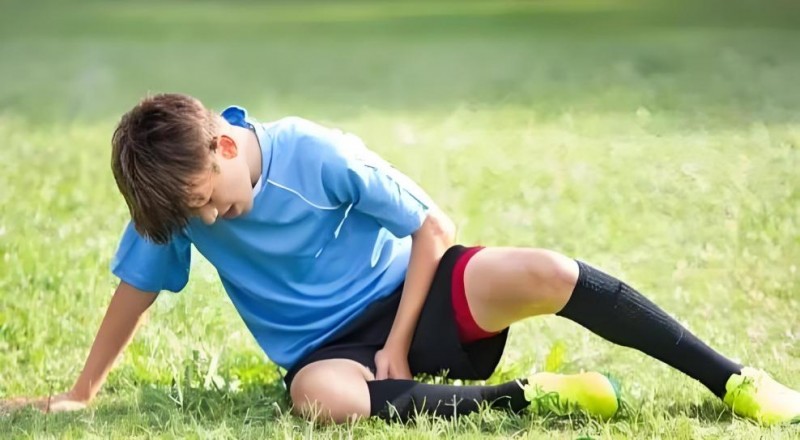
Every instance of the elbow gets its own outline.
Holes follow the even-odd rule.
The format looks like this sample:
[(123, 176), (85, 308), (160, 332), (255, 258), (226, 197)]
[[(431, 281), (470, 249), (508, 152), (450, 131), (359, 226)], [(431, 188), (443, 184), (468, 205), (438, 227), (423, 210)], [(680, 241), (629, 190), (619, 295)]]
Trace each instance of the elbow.
[(430, 232), (438, 241), (448, 247), (454, 244), (456, 237), (456, 227), (454, 222), (446, 215), (440, 211), (436, 210), (431, 212), (426, 220), (427, 223), (430, 223)]
[(450, 247), (455, 243), (457, 230), (454, 222), (448, 217), (444, 216), (442, 231), (442, 237)]

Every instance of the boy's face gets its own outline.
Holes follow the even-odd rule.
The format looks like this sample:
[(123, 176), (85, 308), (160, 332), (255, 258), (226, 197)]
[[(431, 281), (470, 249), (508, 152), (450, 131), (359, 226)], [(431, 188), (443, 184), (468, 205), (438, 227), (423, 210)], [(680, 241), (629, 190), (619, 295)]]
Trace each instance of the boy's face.
[(199, 174), (196, 182), (192, 189), (192, 195), (188, 205), (193, 208), (194, 215), (200, 217), (205, 224), (212, 225), (218, 218), (231, 219), (248, 212), (252, 209), (253, 201), (253, 191), (250, 180), (250, 171), (244, 158), (233, 139), (226, 135), (221, 135), (217, 142), (217, 149), (209, 155), (209, 168)]

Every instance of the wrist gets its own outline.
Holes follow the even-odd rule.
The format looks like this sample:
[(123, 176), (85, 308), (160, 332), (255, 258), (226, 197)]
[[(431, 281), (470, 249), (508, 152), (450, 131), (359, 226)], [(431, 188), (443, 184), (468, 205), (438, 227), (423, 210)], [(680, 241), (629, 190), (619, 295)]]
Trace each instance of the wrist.
[(384, 344), (384, 348), (389, 350), (407, 353), (410, 349), (413, 337), (414, 330), (411, 323), (408, 319), (404, 319), (400, 316), (397, 316), (393, 326), (388, 335), (385, 343)]
[(390, 335), (386, 342), (384, 346), (384, 350), (394, 352), (404, 353), (407, 354), (410, 348), (410, 341), (406, 341), (400, 338), (394, 338)]
[(92, 400), (94, 396), (88, 391), (82, 391), (76, 387), (74, 387), (65, 393), (67, 398), (70, 400), (87, 404)]

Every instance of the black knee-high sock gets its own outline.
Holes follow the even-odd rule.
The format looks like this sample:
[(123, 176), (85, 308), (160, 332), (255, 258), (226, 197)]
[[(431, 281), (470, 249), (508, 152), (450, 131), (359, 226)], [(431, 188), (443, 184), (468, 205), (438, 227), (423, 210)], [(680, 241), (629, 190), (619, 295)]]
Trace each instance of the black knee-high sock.
[(425, 413), (447, 418), (470, 413), (478, 410), (484, 403), (493, 408), (510, 410), (516, 412), (521, 411), (530, 404), (525, 398), (522, 387), (526, 382), (525, 380), (513, 381), (493, 386), (463, 386), (427, 384), (409, 380), (388, 379), (368, 382), (371, 405), (371, 415), (386, 419), (410, 420), (417, 414)]
[(709, 347), (661, 309), (628, 285), (582, 262), (578, 262), (580, 270), (578, 282), (568, 303), (558, 314), (580, 324), (600, 336), (614, 343), (639, 350), (679, 370), (702, 383), (720, 398), (724, 396), (726, 382), (731, 375), (740, 373), (742, 366), (726, 358)]

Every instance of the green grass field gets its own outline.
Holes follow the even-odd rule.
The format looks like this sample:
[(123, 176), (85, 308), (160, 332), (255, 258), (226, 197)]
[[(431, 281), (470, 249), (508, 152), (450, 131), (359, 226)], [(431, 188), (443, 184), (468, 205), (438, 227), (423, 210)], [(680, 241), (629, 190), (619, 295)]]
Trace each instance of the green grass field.
[[(310, 2), (48, 2), (0, 1), (0, 398), (64, 392), (77, 377), (117, 280), (107, 270), (128, 213), (110, 174), (110, 137), (117, 118), (147, 92), (175, 91), (194, 94), (216, 110), (235, 102), (263, 121), (296, 114), (353, 132), (425, 187), (460, 226), (459, 240), (468, 244), (537, 246), (555, 249), (598, 265), (635, 285), (713, 346), (741, 362), (766, 369), (782, 382), (800, 389), (800, 43), (800, 9), (789, 2), (639, 3), (622, 1)], [(422, 419), (409, 426), (372, 421), (325, 428), (292, 416), (278, 374), (251, 338), (206, 262), (196, 257), (189, 286), (180, 294), (164, 293), (153, 307), (149, 321), (120, 360), (91, 410), (48, 416), (29, 410), (0, 418), (0, 438), (547, 438), (717, 439), (799, 438), (800, 427), (763, 428), (736, 418), (702, 386), (639, 353), (610, 345), (569, 321), (556, 318), (535, 318), (512, 327), (510, 343), (494, 382), (536, 370), (603, 370), (621, 379), (627, 405), (623, 414), (608, 422), (487, 412), (453, 421)]]

